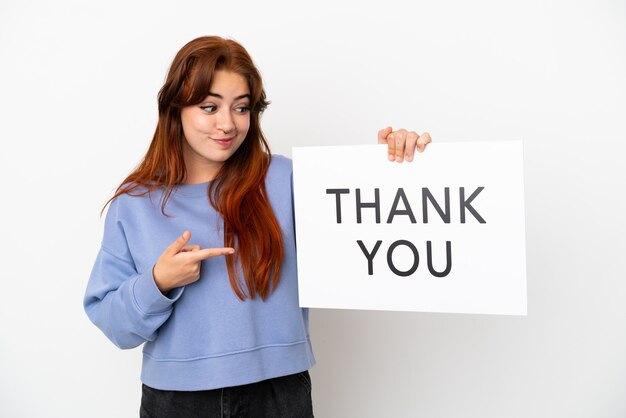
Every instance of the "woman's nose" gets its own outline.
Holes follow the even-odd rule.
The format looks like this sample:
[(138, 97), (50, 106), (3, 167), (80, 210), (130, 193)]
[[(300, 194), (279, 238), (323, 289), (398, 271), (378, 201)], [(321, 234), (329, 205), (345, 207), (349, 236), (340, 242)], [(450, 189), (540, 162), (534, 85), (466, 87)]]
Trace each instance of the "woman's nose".
[(225, 109), (218, 113), (217, 128), (225, 133), (231, 132), (235, 127), (232, 115), (229, 109)]

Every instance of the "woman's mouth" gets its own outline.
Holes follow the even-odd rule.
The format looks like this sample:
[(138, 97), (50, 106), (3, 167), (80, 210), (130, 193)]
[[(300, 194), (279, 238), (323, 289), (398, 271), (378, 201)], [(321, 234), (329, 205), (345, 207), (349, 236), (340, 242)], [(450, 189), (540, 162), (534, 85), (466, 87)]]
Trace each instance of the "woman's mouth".
[(213, 140), (219, 144), (221, 146), (226, 148), (230, 146), (232, 144), (234, 137), (229, 137), (231, 138), (225, 138), (219, 139), (213, 138)]

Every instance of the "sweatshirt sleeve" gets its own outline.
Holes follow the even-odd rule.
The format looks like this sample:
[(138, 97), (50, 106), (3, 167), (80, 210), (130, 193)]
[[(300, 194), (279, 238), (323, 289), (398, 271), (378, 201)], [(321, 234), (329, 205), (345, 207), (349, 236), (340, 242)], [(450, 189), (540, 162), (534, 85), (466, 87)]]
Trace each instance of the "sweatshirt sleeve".
[(124, 232), (122, 223), (118, 217), (118, 203), (113, 201), (107, 213), (103, 242), (98, 254), (89, 279), (84, 299), (84, 308), (89, 318), (114, 344), (123, 349), (136, 347), (146, 341), (153, 341), (156, 337), (158, 328), (168, 319), (172, 312), (174, 303), (182, 294), (183, 288), (174, 289), (166, 296), (162, 294), (156, 285), (151, 271), (138, 273), (132, 260)]

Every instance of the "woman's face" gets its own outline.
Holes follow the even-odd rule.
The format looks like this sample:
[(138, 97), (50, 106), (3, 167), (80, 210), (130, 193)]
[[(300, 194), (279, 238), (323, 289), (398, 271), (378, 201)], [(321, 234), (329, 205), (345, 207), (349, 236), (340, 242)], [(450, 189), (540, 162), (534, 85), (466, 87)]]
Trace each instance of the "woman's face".
[(250, 124), (250, 92), (245, 78), (239, 74), (230, 71), (218, 70), (214, 74), (208, 95), (200, 104), (184, 107), (181, 112), (181, 120), (184, 134), (183, 149), (183, 155), (187, 172), (185, 183), (195, 184), (213, 180), (224, 162), (234, 154), (246, 137)]

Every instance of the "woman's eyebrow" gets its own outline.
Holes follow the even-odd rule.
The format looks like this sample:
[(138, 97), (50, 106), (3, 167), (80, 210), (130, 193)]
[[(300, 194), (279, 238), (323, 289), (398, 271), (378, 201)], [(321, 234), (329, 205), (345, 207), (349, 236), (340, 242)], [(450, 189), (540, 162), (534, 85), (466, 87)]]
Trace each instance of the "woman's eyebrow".
[[(251, 99), (251, 95), (249, 94), (245, 94), (238, 96), (233, 100), (239, 100), (245, 98)], [(207, 96), (212, 96), (222, 99), (224, 98), (219, 94), (211, 92), (209, 92)]]

